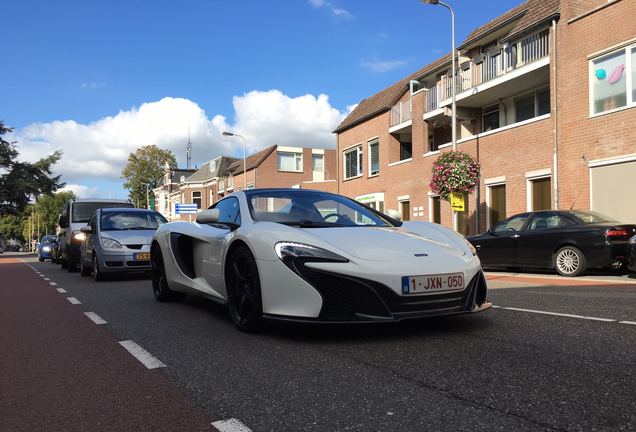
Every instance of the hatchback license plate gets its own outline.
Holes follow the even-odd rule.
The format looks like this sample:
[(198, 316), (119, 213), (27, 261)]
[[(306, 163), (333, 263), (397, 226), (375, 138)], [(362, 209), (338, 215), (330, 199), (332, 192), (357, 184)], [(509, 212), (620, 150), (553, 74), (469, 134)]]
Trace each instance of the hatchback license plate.
[(142, 253), (137, 253), (133, 254), (133, 258), (134, 260), (143, 261), (148, 261), (150, 258), (150, 253), (148, 252), (140, 252)]
[(415, 294), (431, 292), (463, 290), (465, 286), (463, 273), (451, 273), (447, 274), (430, 275), (408, 276), (402, 276), (402, 294)]

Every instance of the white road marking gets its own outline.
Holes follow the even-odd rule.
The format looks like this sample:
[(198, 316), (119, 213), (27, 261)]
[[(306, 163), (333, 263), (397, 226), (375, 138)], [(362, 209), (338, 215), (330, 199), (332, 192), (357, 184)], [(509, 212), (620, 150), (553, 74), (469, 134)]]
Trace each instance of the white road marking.
[(48, 283), (52, 286), (57, 286), (57, 283), (55, 282), (50, 282)]
[(235, 418), (229, 418), (231, 419), (216, 421), (211, 424), (221, 432), (253, 432), (239, 420)]
[(159, 368), (162, 367), (166, 367), (166, 365), (158, 359), (144, 349), (140, 346), (131, 340), (118, 342), (132, 355), (136, 358), (149, 369)]
[(636, 325), (636, 322), (632, 321), (619, 321), (620, 324), (635, 325)]
[(607, 322), (615, 322), (618, 321), (614, 319), (585, 316), (573, 314), (569, 314), (553, 312), (536, 310), (526, 309), (511, 307), (507, 307), (497, 306), (497, 308), (507, 310), (523, 312), (541, 314), (547, 315), (564, 317), (580, 319)]
[(85, 312), (84, 314), (96, 324), (100, 325), (101, 324), (107, 324), (107, 321), (106, 321), (101, 317), (95, 313), (93, 312)]
[(45, 275), (41, 275), (43, 278), (43, 280), (48, 281), (50, 281), (50, 278), (45, 277)]
[(67, 293), (67, 291), (65, 289), (61, 288), (57, 288), (57, 291), (60, 293)]
[(77, 299), (74, 297), (67, 297), (67, 300), (72, 304), (77, 305), (82, 303)]

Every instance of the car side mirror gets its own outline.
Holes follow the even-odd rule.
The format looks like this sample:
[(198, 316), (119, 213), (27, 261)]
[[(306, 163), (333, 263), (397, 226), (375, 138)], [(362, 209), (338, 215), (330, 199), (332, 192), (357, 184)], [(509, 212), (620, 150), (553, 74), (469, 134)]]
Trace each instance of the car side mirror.
[(209, 209), (203, 211), (198, 214), (196, 218), (196, 222), (200, 224), (204, 224), (215, 223), (219, 221), (220, 215), (220, 211), (217, 209)]
[(58, 220), (58, 225), (62, 228), (67, 228), (68, 226), (68, 218), (65, 216), (61, 214), (60, 213)]
[(402, 217), (400, 213), (396, 210), (392, 209), (388, 209), (386, 213), (386, 215), (396, 220), (401, 221), (402, 221)]
[(92, 232), (92, 227), (87, 225), (80, 228), (80, 231), (86, 234), (91, 234)]

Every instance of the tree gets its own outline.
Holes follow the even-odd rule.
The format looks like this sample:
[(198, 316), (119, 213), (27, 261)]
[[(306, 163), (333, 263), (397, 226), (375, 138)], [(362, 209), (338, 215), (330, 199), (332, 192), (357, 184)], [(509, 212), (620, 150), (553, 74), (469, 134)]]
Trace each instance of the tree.
[(24, 222), (24, 218), (22, 216), (14, 215), (2, 215), (0, 218), (0, 239), (5, 241), (7, 240), (14, 239), (20, 241), (24, 241), (25, 239), (23, 235)]
[(55, 228), (58, 220), (59, 214), (62, 212), (64, 204), (76, 196), (72, 191), (64, 191), (54, 194), (48, 194), (40, 196), (37, 200), (34, 207), (34, 211), (38, 216), (41, 227), (41, 232), (50, 234), (55, 232)]
[(44, 194), (53, 192), (64, 185), (60, 180), (60, 175), (52, 177), (52, 166), (60, 160), (62, 152), (58, 150), (34, 163), (22, 162), (17, 161), (18, 153), (15, 147), (15, 143), (4, 140), (2, 136), (12, 131), (12, 128), (5, 126), (3, 121), (0, 121), (0, 169), (6, 172), (0, 176), (0, 215), (10, 214), (15, 215), (21, 214), (32, 199)]
[(164, 173), (166, 163), (172, 168), (176, 168), (176, 159), (174, 155), (171, 151), (161, 149), (154, 145), (148, 145), (138, 149), (129, 155), (127, 164), (122, 171), (122, 178), (126, 180), (124, 187), (129, 190), (129, 198), (138, 206), (145, 206), (146, 200), (146, 188), (152, 189), (156, 187), (160, 179)]

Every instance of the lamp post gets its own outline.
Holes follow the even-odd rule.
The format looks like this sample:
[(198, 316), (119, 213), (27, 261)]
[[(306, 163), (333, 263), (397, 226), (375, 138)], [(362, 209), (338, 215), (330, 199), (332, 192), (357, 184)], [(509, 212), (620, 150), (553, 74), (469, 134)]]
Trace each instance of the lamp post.
[(243, 136), (227, 131), (222, 132), (223, 137), (224, 136), (234, 136), (242, 139), (243, 144), (243, 148), (244, 152), (243, 159), (244, 167), (243, 171), (244, 177), (244, 190), (248, 189), (247, 188), (246, 173), (246, 140)]

